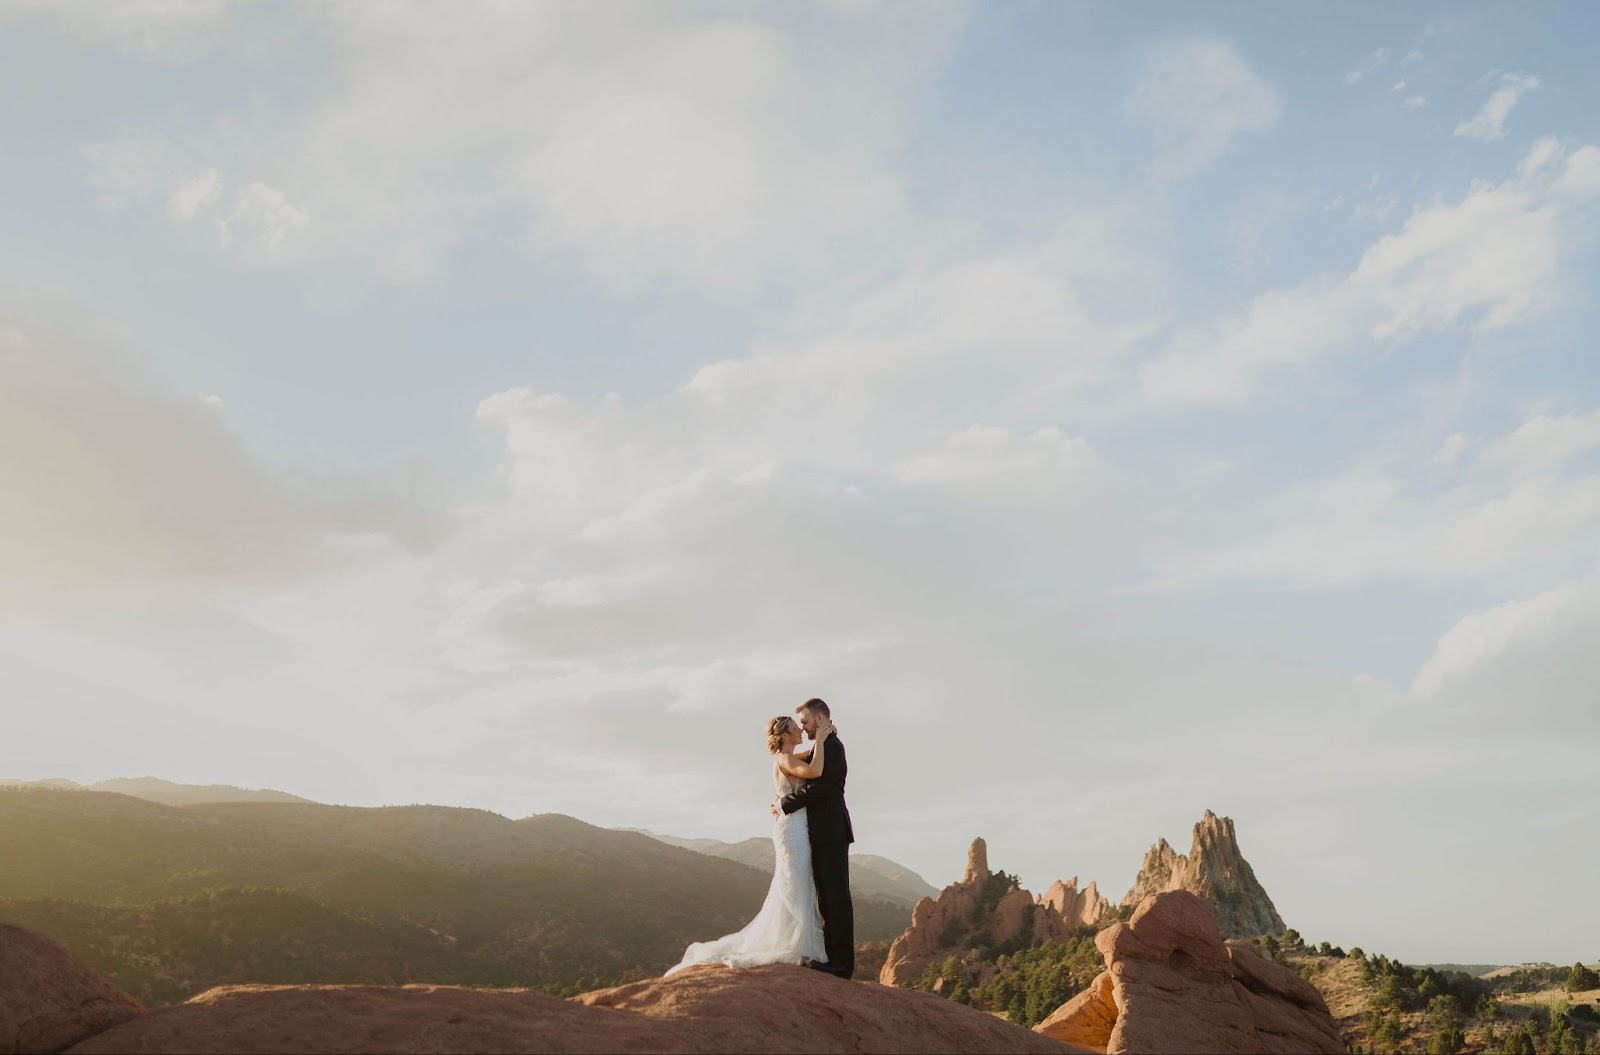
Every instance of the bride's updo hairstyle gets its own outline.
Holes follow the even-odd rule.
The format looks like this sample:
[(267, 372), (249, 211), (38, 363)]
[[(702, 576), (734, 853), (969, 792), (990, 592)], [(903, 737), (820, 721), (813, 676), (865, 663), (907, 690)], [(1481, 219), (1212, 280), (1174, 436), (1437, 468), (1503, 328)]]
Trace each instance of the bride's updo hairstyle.
[(782, 751), (784, 739), (793, 728), (794, 724), (793, 719), (787, 716), (779, 716), (770, 720), (766, 730), (767, 749), (772, 755)]

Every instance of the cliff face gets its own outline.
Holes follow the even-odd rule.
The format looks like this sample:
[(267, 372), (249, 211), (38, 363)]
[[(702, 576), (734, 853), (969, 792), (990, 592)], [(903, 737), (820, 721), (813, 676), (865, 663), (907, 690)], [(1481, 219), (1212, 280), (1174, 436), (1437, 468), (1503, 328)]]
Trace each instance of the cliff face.
[(945, 888), (936, 898), (924, 898), (914, 907), (911, 927), (893, 942), (879, 976), (881, 984), (904, 987), (914, 983), (928, 966), (957, 951), (976, 947), (1001, 945), (1020, 940), (1030, 944), (1070, 940), (1079, 920), (1063, 914), (1064, 905), (1080, 916), (1091, 909), (1098, 898), (1099, 912), (1106, 907), (1092, 885), (1081, 894), (1076, 891), (1076, 877), (1069, 888), (1058, 882), (1050, 889), (1055, 898), (1036, 899), (1030, 892), (1016, 887), (998, 891), (988, 864), (986, 844), (980, 837), (971, 844), (963, 880)]
[(1217, 919), (1224, 938), (1250, 938), (1265, 934), (1281, 934), (1286, 926), (1240, 851), (1232, 818), (1220, 818), (1208, 810), (1195, 826), (1189, 855), (1178, 854), (1163, 838), (1148, 851), (1132, 888), (1122, 900), (1122, 906), (1135, 906), (1151, 895), (1181, 890), (1195, 894), (1208, 905)]

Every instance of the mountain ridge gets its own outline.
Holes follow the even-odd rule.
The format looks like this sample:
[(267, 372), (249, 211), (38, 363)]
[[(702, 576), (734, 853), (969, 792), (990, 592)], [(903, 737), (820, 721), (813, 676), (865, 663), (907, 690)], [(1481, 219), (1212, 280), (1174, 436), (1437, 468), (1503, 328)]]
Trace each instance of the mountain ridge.
[[(910, 908), (923, 897), (936, 895), (938, 890), (910, 868), (878, 855), (855, 852), (851, 849), (851, 888), (857, 895), (882, 898)], [(770, 837), (752, 837), (733, 844), (713, 839), (670, 836), (639, 828), (619, 828), (614, 830), (634, 832), (648, 836), (664, 843), (708, 855), (736, 861), (770, 874), (774, 866), (774, 851)]]
[[(69, 946), (139, 999), (155, 1004), (185, 999), (206, 987), (233, 982), (402, 982), (424, 976), (431, 982), (564, 988), (583, 979), (617, 981), (639, 972), (657, 973), (678, 960), (689, 943), (736, 931), (757, 913), (772, 878), (742, 864), (674, 847), (644, 835), (608, 830), (556, 813), (512, 820), (489, 811), (435, 806), (354, 807), (292, 802), (231, 802), (170, 806), (115, 792), (14, 785), (0, 790), (0, 918), (41, 930)], [(861, 941), (886, 940), (904, 928), (910, 912), (898, 904), (857, 896), (856, 911)]]

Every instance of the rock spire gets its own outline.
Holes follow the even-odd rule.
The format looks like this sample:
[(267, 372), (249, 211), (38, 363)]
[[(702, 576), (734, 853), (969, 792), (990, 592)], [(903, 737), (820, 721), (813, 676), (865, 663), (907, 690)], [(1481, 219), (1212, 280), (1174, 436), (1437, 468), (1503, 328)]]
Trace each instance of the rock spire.
[(1151, 895), (1178, 890), (1190, 891), (1207, 904), (1215, 915), (1224, 938), (1251, 938), (1266, 934), (1279, 935), (1285, 930), (1285, 924), (1239, 848), (1232, 818), (1220, 818), (1208, 809), (1194, 828), (1189, 855), (1178, 854), (1163, 838), (1147, 852), (1134, 884), (1122, 901), (1122, 906), (1135, 906)]

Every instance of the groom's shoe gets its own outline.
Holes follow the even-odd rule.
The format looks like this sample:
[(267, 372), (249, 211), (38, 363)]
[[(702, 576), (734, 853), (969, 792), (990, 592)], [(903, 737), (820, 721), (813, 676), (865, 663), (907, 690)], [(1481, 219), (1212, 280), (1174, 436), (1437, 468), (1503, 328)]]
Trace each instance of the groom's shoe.
[(831, 973), (826, 961), (820, 961), (808, 958), (802, 959), (802, 966), (827, 973)]

